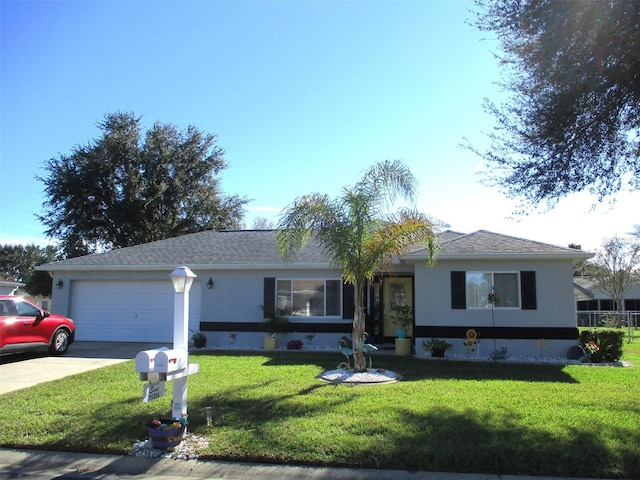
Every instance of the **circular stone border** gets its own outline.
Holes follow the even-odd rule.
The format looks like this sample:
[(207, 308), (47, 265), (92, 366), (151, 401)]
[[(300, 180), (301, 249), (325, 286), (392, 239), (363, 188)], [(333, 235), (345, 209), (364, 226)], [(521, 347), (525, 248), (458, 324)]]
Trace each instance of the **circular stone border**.
[(391, 384), (402, 380), (402, 376), (395, 372), (383, 369), (367, 369), (367, 372), (356, 373), (352, 370), (337, 369), (335, 370), (328, 370), (321, 373), (317, 378), (329, 384), (370, 385)]

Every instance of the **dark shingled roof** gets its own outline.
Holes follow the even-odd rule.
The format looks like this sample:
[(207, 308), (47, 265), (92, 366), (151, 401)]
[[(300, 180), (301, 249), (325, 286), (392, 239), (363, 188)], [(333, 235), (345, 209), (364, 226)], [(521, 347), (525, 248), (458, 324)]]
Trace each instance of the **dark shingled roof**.
[[(294, 258), (286, 263), (282, 259), (276, 246), (276, 232), (272, 230), (237, 230), (233, 231), (205, 231), (130, 247), (117, 249), (104, 253), (74, 258), (42, 265), (37, 270), (75, 270), (102, 269), (106, 270), (165, 269), (181, 265), (203, 268), (250, 268), (267, 267), (271, 268), (288, 266), (309, 268), (314, 267), (329, 267), (329, 262), (313, 240)], [(437, 258), (481, 258), (541, 256), (559, 258), (589, 258), (591, 254), (570, 249), (481, 230), (470, 234), (446, 231), (440, 235), (440, 251)], [(406, 260), (417, 260), (426, 256), (426, 248), (420, 247), (406, 256)]]
[[(438, 258), (444, 259), (449, 258), (468, 258), (472, 257), (483, 258), (501, 258), (529, 257), (533, 256), (576, 259), (589, 258), (591, 254), (577, 250), (521, 238), (509, 236), (483, 230), (480, 230), (472, 233), (464, 234), (448, 231), (441, 236)], [(419, 258), (427, 253), (424, 247), (411, 253), (408, 258), (414, 257)]]
[[(276, 245), (276, 232), (272, 230), (238, 230), (236, 231), (205, 231), (130, 247), (116, 249), (105, 253), (79, 257), (40, 266), (40, 270), (67, 270), (97, 268), (114, 270), (138, 268), (143, 267), (147, 269), (173, 267), (180, 265), (207, 267), (253, 268), (261, 266), (285, 266)], [(315, 265), (328, 266), (328, 261), (321, 253), (315, 242), (310, 241), (308, 246), (287, 264), (294, 265), (302, 264), (306, 266)]]

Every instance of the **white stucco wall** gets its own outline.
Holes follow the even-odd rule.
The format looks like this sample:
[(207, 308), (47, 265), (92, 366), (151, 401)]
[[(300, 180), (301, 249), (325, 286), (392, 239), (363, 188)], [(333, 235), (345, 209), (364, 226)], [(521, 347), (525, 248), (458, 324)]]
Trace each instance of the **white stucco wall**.
[(572, 266), (570, 261), (460, 261), (440, 261), (432, 268), (417, 264), (415, 274), (415, 297), (416, 325), (443, 325), (492, 326), (491, 309), (477, 309), (455, 310), (451, 308), (451, 271), (511, 272), (536, 271), (537, 310), (504, 309), (496, 308), (494, 312), (495, 326), (514, 327), (576, 327), (575, 305), (573, 293)]
[[(415, 273), (415, 306), (416, 326), (453, 326), (469, 328), (492, 327), (531, 327), (576, 328), (576, 312), (574, 299), (571, 261), (535, 260), (463, 260), (443, 260), (430, 268), (417, 263)], [(537, 310), (508, 309), (495, 308), (492, 316), (491, 308), (475, 309), (451, 309), (451, 275), (452, 271), (514, 272), (527, 271), (536, 271), (536, 288)], [(512, 355), (541, 356), (540, 346), (537, 340), (514, 339), (498, 341), (497, 349), (504, 345)], [(542, 355), (564, 357), (571, 346), (575, 345), (578, 340), (548, 340)], [(463, 346), (464, 338), (449, 338), (448, 341), (455, 346), (449, 353), (466, 354), (468, 350)], [(493, 351), (493, 341), (481, 342), (482, 354), (486, 356)], [(416, 353), (422, 354), (422, 338), (416, 338)]]

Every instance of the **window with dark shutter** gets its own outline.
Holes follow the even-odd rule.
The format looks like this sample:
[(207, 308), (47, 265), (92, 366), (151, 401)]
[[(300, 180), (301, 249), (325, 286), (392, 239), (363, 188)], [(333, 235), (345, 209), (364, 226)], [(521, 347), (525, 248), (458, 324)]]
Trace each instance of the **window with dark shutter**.
[(451, 309), (466, 309), (466, 277), (464, 271), (451, 271)]
[(349, 283), (343, 283), (343, 319), (354, 319), (355, 313), (355, 290), (353, 284)]
[(535, 271), (520, 271), (522, 310), (533, 310), (537, 309), (536, 274), (535, 276)]
[(263, 317), (268, 319), (268, 313), (273, 312), (276, 306), (276, 279), (273, 277), (264, 277), (264, 288), (263, 307), (264, 305), (263, 313), (264, 311)]

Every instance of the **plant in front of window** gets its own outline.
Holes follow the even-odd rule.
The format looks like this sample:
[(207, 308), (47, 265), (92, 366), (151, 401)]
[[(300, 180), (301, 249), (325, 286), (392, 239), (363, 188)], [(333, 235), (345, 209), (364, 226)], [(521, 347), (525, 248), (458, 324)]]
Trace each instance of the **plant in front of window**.
[(260, 309), (264, 312), (263, 330), (266, 334), (265, 341), (265, 349), (274, 349), (276, 345), (276, 339), (278, 334), (286, 331), (289, 321), (282, 310), (278, 310), (273, 307), (265, 307), (264, 305), (260, 305)]
[(207, 342), (207, 338), (205, 333), (201, 331), (194, 332), (194, 331), (190, 329), (193, 333), (191, 340), (192, 343), (195, 348), (201, 348), (205, 347)]
[(423, 340), (423, 346), (424, 350), (430, 352), (432, 357), (444, 357), (446, 351), (452, 348), (452, 345), (444, 340), (440, 339), (432, 338), (429, 340)]
[(303, 344), (302, 340), (296, 339), (292, 339), (287, 342), (286, 346), (287, 350), (300, 350), (303, 348)]
[(406, 338), (407, 332), (413, 321), (413, 308), (407, 305), (404, 305), (397, 308), (392, 315), (392, 319), (393, 323), (397, 326), (396, 332), (397, 338)]

